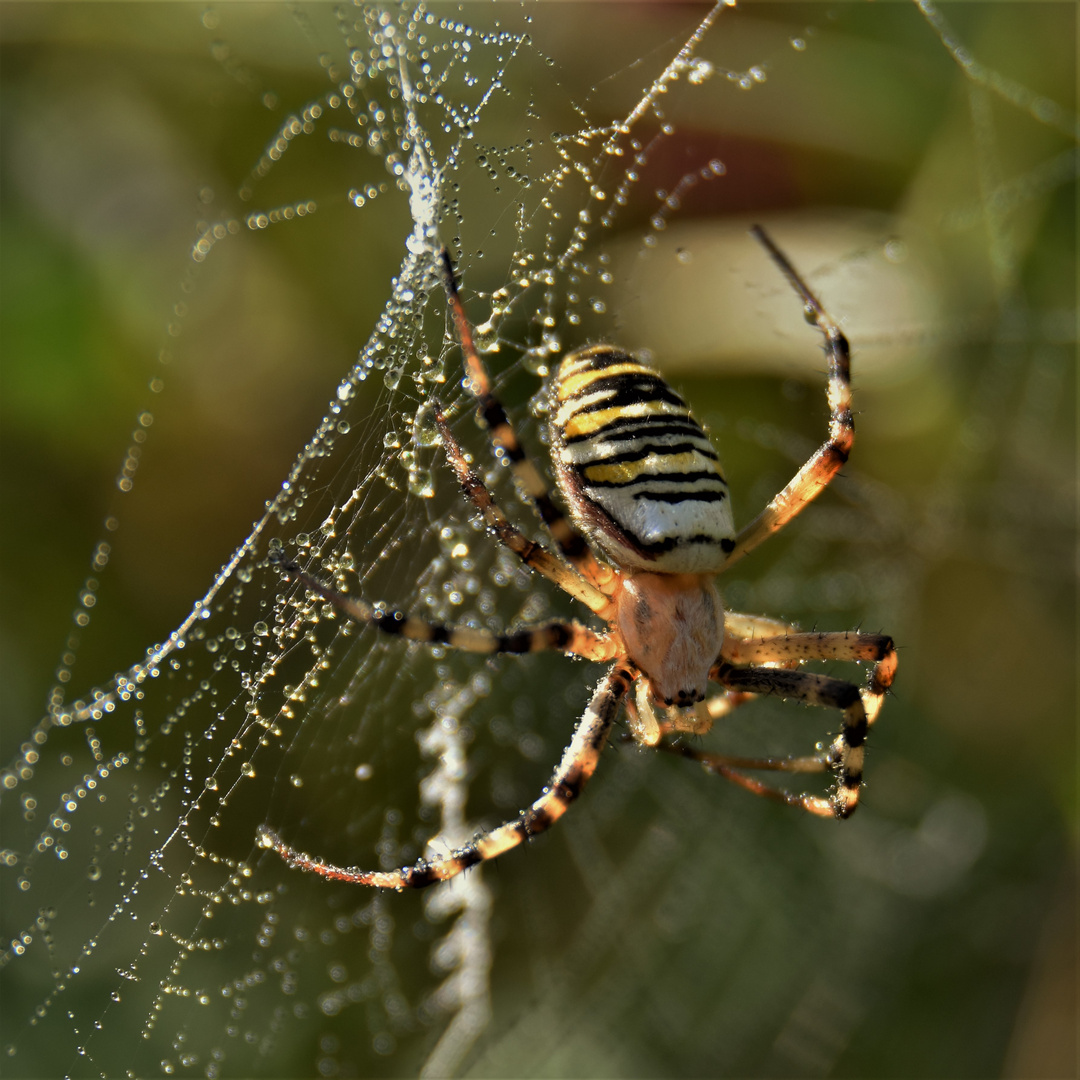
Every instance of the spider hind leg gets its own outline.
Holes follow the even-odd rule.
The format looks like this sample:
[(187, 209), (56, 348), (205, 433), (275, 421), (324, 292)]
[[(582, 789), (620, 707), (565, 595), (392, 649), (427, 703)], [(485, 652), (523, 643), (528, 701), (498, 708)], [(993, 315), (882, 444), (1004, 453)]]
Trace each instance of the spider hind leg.
[(464, 452), (454, 437), (440, 406), (436, 403), (434, 414), (447, 459), (466, 497), (473, 505), (500, 542), (516, 554), (525, 565), (539, 573), (602, 617), (607, 617), (611, 610), (611, 601), (608, 596), (574, 568), (556, 558), (539, 544), (531, 540), (511, 524), (480, 477), (467, 464)]
[(795, 793), (773, 787), (747, 774), (751, 771), (780, 771), (792, 773), (819, 773), (827, 771), (831, 766), (831, 756), (827, 753), (798, 757), (774, 758), (750, 758), (710, 753), (685, 744), (661, 744), (660, 749), (699, 763), (709, 772), (720, 776), (753, 794), (785, 803), (818, 816), (833, 818), (837, 815), (830, 799), (803, 793)]
[[(747, 759), (740, 761), (695, 753), (685, 755), (701, 761), (708, 768), (752, 791), (798, 805), (815, 814), (845, 818), (851, 815), (858, 805), (863, 769), (868, 718), (859, 689), (853, 683), (810, 672), (780, 668), (749, 667), (737, 668), (722, 660), (713, 670), (712, 677), (729, 691), (796, 699), (805, 703), (839, 709), (842, 714), (842, 728), (829, 750), (823, 754), (804, 758), (778, 759)], [(836, 788), (828, 799), (776, 791), (745, 775), (743, 768), (776, 769), (795, 772), (821, 772), (828, 766), (837, 772)]]
[(540, 472), (528, 456), (503, 406), (494, 393), (490, 376), (475, 346), (472, 329), (458, 290), (454, 266), (447, 249), (443, 247), (439, 254), (442, 279), (468, 378), (468, 386), (477, 400), (480, 418), (497, 453), (504, 455), (520, 488), (528, 498), (566, 561), (593, 586), (606, 590), (612, 587), (614, 580), (610, 570), (597, 561), (585, 540), (553, 501)]
[(259, 846), (273, 850), (292, 867), (315, 873), (328, 879), (389, 889), (421, 888), (452, 877), (477, 863), (494, 858), (551, 827), (579, 796), (593, 774), (608, 738), (620, 705), (636, 674), (629, 666), (619, 662), (601, 682), (574, 730), (574, 735), (548, 785), (541, 794), (516, 820), (508, 821), (444, 856), (421, 860), (415, 865), (390, 871), (370, 871), (355, 867), (338, 866), (302, 852), (285, 842), (276, 831), (265, 825), (258, 830)]
[(898, 658), (893, 640), (889, 635), (843, 632), (794, 632), (767, 638), (750, 640), (727, 635), (721, 651), (721, 659), (737, 665), (760, 664), (774, 664), (781, 667), (792, 667), (811, 660), (835, 660), (873, 663), (867, 686), (861, 693), (868, 725), (874, 722), (895, 677)]

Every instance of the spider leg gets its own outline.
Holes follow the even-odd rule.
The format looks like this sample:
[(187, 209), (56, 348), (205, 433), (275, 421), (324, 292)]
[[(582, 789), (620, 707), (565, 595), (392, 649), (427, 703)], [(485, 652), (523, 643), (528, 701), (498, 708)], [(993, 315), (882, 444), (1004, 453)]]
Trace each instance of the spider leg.
[[(854, 810), (856, 800), (844, 796), (844, 759), (847, 742), (843, 734), (829, 751), (807, 756), (750, 758), (706, 752), (684, 744), (660, 743), (657, 748), (701, 763), (706, 769), (758, 795), (773, 798), (821, 816), (846, 816)], [(847, 632), (831, 633), (788, 633), (772, 638), (753, 638), (746, 632), (752, 625), (754, 630), (784, 625), (778, 621), (754, 616), (731, 616), (733, 627), (742, 632), (741, 638), (733, 635), (726, 619), (726, 633), (721, 660), (736, 664), (770, 664), (779, 666), (771, 669), (757, 668), (761, 672), (789, 670), (812, 658), (875, 662), (867, 687), (861, 693), (866, 727), (874, 722), (896, 672), (897, 658), (891, 637)], [(818, 773), (839, 765), (841, 773), (841, 787), (835, 801), (777, 790), (746, 774), (745, 770)], [(704, 703), (711, 720), (716, 721), (765, 691), (798, 697), (780, 686), (756, 693), (745, 689), (730, 689)], [(840, 687), (849, 685), (829, 680)], [(819, 699), (816, 703), (831, 704)]]
[[(754, 758), (720, 754), (701, 750), (684, 742), (658, 741), (646, 744), (656, 749), (698, 762), (708, 771), (722, 777), (754, 794), (774, 799), (821, 816), (834, 816), (834, 811), (828, 801), (804, 794), (797, 794), (771, 787), (746, 774), (746, 770), (761, 771), (779, 771), (795, 773), (822, 773), (834, 764), (832, 753), (821, 753), (800, 757), (766, 757)], [(706, 701), (704, 705), (711, 722), (717, 720), (759, 696), (755, 693), (729, 690)], [(660, 723), (660, 735), (671, 735), (673, 731), (668, 724)], [(629, 713), (631, 701), (628, 697), (626, 706)], [(633, 735), (626, 735), (627, 740), (635, 739)]]
[(662, 743), (656, 748), (700, 763), (707, 771), (720, 776), (754, 794), (783, 802), (819, 816), (835, 817), (834, 807), (827, 800), (805, 794), (791, 793), (768, 785), (746, 774), (744, 770), (767, 770), (800, 773), (821, 773), (830, 767), (831, 762), (827, 753), (803, 757), (775, 758), (746, 758), (705, 752), (684, 744)]
[[(732, 612), (725, 612), (724, 623), (724, 645), (721, 650), (722, 658), (731, 660), (738, 647), (776, 637), (785, 637), (799, 631), (795, 624), (765, 616)], [(706, 700), (704, 706), (712, 723), (728, 715), (737, 708), (755, 699), (758, 695), (746, 692), (727, 691)], [(798, 660), (784, 659), (778, 666), (793, 668), (798, 666)]]
[[(710, 677), (731, 691), (791, 698), (810, 704), (839, 709), (843, 717), (841, 730), (821, 764), (835, 767), (838, 774), (837, 787), (829, 799), (805, 795), (789, 796), (781, 792), (774, 797), (799, 805), (810, 812), (823, 816), (847, 817), (857, 809), (868, 725), (867, 714), (859, 689), (851, 683), (815, 673), (779, 668), (751, 667), (734, 667), (722, 659), (710, 673)], [(741, 775), (728, 777), (750, 790), (758, 791), (759, 782)], [(732, 767), (725, 763), (723, 768), (714, 769), (726, 776)], [(821, 771), (815, 765), (791, 771)], [(814, 759), (792, 759), (807, 762)], [(757, 793), (767, 794), (768, 789)]]
[(452, 262), (445, 246), (440, 252), (443, 283), (455, 325), (471, 390), (479, 402), (479, 414), (496, 450), (504, 455), (520, 488), (530, 500), (563, 556), (580, 574), (598, 588), (605, 589), (614, 585), (614, 574), (596, 560), (585, 541), (551, 499), (547, 486), (532, 461), (528, 458), (504, 409), (492, 391), (491, 380), (474, 344), (471, 327), (458, 291)]
[(733, 637), (742, 640), (757, 640), (776, 637), (798, 632), (798, 626), (787, 621), (764, 616), (726, 611), (724, 617), (724, 629), (725, 639)]
[(872, 725), (880, 712), (885, 696), (895, 677), (897, 666), (897, 654), (892, 638), (886, 635), (868, 634), (852, 632), (793, 633), (771, 638), (748, 641), (725, 637), (721, 652), (721, 659), (735, 665), (767, 664), (792, 665), (811, 660), (874, 661), (866, 689), (861, 692), (867, 723)]
[[(702, 751), (686, 745), (662, 744), (659, 748), (699, 762), (706, 766), (707, 770), (719, 773), (726, 770), (744, 770), (779, 771), (797, 773), (821, 773), (831, 766), (829, 754), (821, 753), (799, 757), (746, 757)], [(787, 801), (797, 800), (801, 802), (807, 796), (791, 796), (785, 792), (776, 792)]]
[(727, 691), (706, 700), (705, 705), (710, 720), (714, 722), (730, 714), (737, 708), (755, 699), (757, 695), (752, 693), (732, 691)]
[(361, 624), (370, 624), (385, 633), (431, 644), (445, 644), (464, 651), (486, 654), (558, 651), (601, 662), (612, 659), (618, 648), (611, 638), (574, 621), (554, 621), (508, 634), (496, 634), (483, 630), (448, 626), (431, 622), (341, 593), (323, 584), (296, 564), (278, 558), (277, 563), (285, 573), (330, 603), (348, 617)]
[(588, 580), (553, 556), (540, 545), (527, 537), (511, 524), (497, 505), (491, 493), (478, 475), (468, 467), (463, 451), (451, 432), (440, 406), (436, 403), (434, 407), (434, 418), (442, 439), (446, 456), (467, 498), (471, 501), (502, 544), (517, 554), (525, 564), (550, 580), (565, 592), (579, 600), (601, 617), (608, 617), (613, 609), (609, 597)]
[[(731, 660), (740, 645), (759, 642), (768, 639), (787, 636), (799, 632), (797, 625), (778, 619), (757, 615), (725, 612), (724, 644), (721, 648), (721, 658)], [(713, 721), (727, 715), (734, 708), (752, 699), (755, 695), (727, 692), (706, 702)], [(798, 667), (799, 661), (787, 659), (769, 666)]]
[(366, 871), (356, 867), (339, 867), (294, 849), (269, 827), (261, 825), (257, 839), (261, 846), (275, 850), (290, 866), (319, 874), (329, 879), (398, 890), (408, 887), (419, 888), (447, 879), (480, 862), (494, 858), (553, 825), (579, 796), (596, 769), (600, 754), (608, 738), (620, 704), (636, 674), (632, 668), (620, 662), (600, 683), (576, 728), (570, 743), (544, 792), (515, 820), (507, 822), (444, 856), (420, 860), (415, 865), (391, 871)]
[(851, 412), (850, 353), (848, 342), (836, 323), (827, 313), (785, 256), (760, 226), (754, 226), (750, 232), (765, 248), (803, 302), (808, 320), (813, 322), (824, 336), (829, 368), (828, 383), (828, 400), (830, 411), (829, 437), (801, 468), (783, 490), (777, 494), (760, 514), (737, 534), (734, 547), (724, 566), (730, 567), (802, 511), (829, 483), (847, 460), (854, 438), (854, 424)]

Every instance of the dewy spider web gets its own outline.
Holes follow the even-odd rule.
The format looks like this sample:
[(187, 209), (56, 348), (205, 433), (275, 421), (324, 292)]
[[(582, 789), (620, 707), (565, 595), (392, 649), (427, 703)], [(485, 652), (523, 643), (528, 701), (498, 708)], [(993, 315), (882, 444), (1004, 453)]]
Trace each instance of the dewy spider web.
[[(501, 395), (541, 457), (542, 376), (561, 349), (601, 336), (654, 348), (661, 364), (691, 361), (667, 280), (709, 253), (708, 211), (797, 205), (786, 168), (755, 135), (787, 140), (820, 115), (797, 104), (817, 52), (830, 72), (884, 55), (853, 7), (832, 39), (829, 15), (804, 6), (760, 12), (636, 10), (619, 29), (601, 9), (563, 25), (566, 9), (297, 9), (287, 45), (229, 6), (201, 14), (218, 82), (195, 80), (198, 101), (259, 103), (246, 123), (265, 147), (231, 163), (238, 198), (200, 190), (203, 219), (151, 391), (183, 385), (204, 349), (221, 367), (206, 384), (237, 426), (246, 400), (273, 417), (307, 365), (338, 392), (293, 466), (281, 424), (244, 429), (257, 446), (277, 448), (279, 493), (189, 616), (164, 623), (164, 643), (111, 684), (90, 633), (122, 597), (109, 581), (137, 551), (122, 545), (169, 425), (169, 395), (141, 417), (118, 483), (123, 494), (84, 588), (48, 717), (14, 732), (22, 747), (5, 776), (4, 1039), (9, 1074), (305, 1075), (480, 1072), (635, 1073), (830, 1070), (848, 1047), (897, 962), (920, 941), (921, 903), (980, 883), (971, 870), (986, 842), (986, 808), (960, 780), (920, 764), (927, 747), (902, 733), (919, 709), (895, 707), (892, 786), (841, 835), (817, 830), (671, 762), (633, 753), (608, 754), (586, 800), (544, 843), (424, 895), (391, 896), (331, 885), (291, 871), (254, 843), (261, 823), (333, 861), (391, 868), (512, 814), (540, 790), (596, 678), (595, 669), (552, 656), (490, 662), (386, 640), (334, 617), (266, 564), (271, 542), (349, 590), (438, 619), (498, 628), (576, 612), (490, 543), (470, 518), (435, 446), (429, 402), (437, 395), (507, 512), (533, 536), (538, 531), (472, 423), (431, 255), (440, 238), (459, 260), (465, 300)], [(1063, 548), (1053, 402), (1064, 377), (1050, 290), (1026, 306), (1014, 294), (1024, 232), (1076, 170), (1073, 112), (977, 63), (933, 7), (890, 16), (969, 91), (975, 180), (933, 172), (934, 143), (913, 153), (924, 169), (907, 183), (910, 222), (942, 214), (962, 244), (986, 220), (995, 293), (1013, 319), (1034, 312), (1042, 329), (991, 328), (991, 363), (972, 362), (977, 401), (924, 509), (893, 472), (851, 470), (847, 490), (753, 572), (722, 583), (731, 606), (843, 629), (865, 615), (913, 643), (920, 619), (910, 594), (983, 520), (957, 508), (996, 424), (1036, 462), (1024, 473), (1048, 566)], [(772, 306), (756, 332), (770, 352), (784, 351), (772, 327), (787, 326), (802, 366), (782, 408), (744, 378), (687, 394), (717, 434), (742, 522), (774, 492), (822, 433), (816, 345), (771, 269), (739, 254), (733, 230), (707, 302)], [(987, 324), (977, 283), (949, 307), (913, 309), (859, 334), (869, 450), (886, 402), (918, 430), (951, 388), (913, 353), (978, 340)], [(861, 311), (845, 283), (919, 252), (918, 238), (879, 216), (866, 225), (831, 219), (795, 257), (857, 329)], [(825, 735), (829, 720), (768, 708), (727, 733), (749, 751), (787, 752)], [(361, 306), (374, 328), (347, 377), (324, 309)], [(268, 291), (253, 346), (230, 337), (240, 281)], [(282, 288), (248, 253), (261, 241), (321, 284)], [(910, 132), (898, 122), (876, 146), (868, 129), (864, 167), (896, 171)], [(994, 142), (996, 101), (1025, 123), (1023, 150)], [(990, 515), (1000, 565), (1022, 535), (1020, 515)], [(41, 130), (72, 132), (73, 120), (43, 97), (27, 103)], [(176, 549), (150, 567), (149, 587), (162, 590), (187, 557)], [(230, 458), (211, 450), (187, 519)], [(17, 131), (24, 156), (44, 155), (30, 121)], [(272, 338), (296, 305), (304, 337)], [(902, 63), (889, 70), (907, 93), (925, 92)], [(1018, 382), (1026, 395), (1015, 420), (1003, 404)], [(763, 88), (780, 85), (784, 103), (772, 114)], [(270, 485), (246, 493), (249, 522)], [(248, 386), (229, 373), (260, 357)], [(861, 200), (833, 183), (827, 204)], [(203, 430), (185, 430), (182, 443), (198, 454)], [(894, 280), (916, 293), (917, 273)]]

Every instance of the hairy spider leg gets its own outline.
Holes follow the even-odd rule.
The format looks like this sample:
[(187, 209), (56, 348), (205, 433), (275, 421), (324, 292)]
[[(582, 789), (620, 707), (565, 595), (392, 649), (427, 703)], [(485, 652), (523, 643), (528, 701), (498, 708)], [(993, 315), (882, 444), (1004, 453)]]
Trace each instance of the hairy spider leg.
[(754, 226), (750, 232), (761, 243), (803, 301), (808, 321), (813, 322), (824, 336), (828, 365), (828, 402), (830, 410), (829, 437), (783, 489), (774, 497), (760, 514), (737, 534), (734, 547), (724, 566), (728, 568), (785, 525), (805, 508), (831, 481), (847, 460), (854, 440), (854, 424), (851, 411), (850, 354), (848, 342), (836, 323), (827, 313), (785, 256), (760, 226)]
[[(861, 691), (867, 727), (874, 722), (895, 676), (897, 656), (893, 640), (887, 636), (851, 632), (817, 633), (792, 632), (773, 638), (726, 637), (721, 658), (734, 664), (775, 664), (780, 669), (790, 669), (810, 660), (874, 661), (867, 687)], [(699, 762), (707, 769), (756, 794), (770, 797), (823, 816), (835, 816), (836, 805), (811, 796), (778, 791), (745, 774), (745, 770), (802, 773), (819, 773), (842, 764), (844, 740), (842, 735), (827, 752), (799, 757), (741, 757), (702, 751), (687, 745), (662, 743), (658, 748)], [(714, 722), (759, 695), (745, 690), (728, 690), (704, 703)], [(756, 621), (758, 617), (737, 615), (731, 621), (742, 630), (746, 625), (741, 620)], [(764, 627), (776, 620), (761, 620)]]
[(822, 773), (831, 765), (827, 755), (781, 758), (746, 758), (703, 751), (685, 744), (661, 743), (655, 748), (700, 763), (708, 772), (718, 775), (755, 795), (773, 799), (798, 808), (818, 816), (833, 818), (837, 815), (829, 800), (801, 793), (794, 793), (770, 786), (746, 774), (745, 770), (768, 770), (798, 773)]
[(442, 440), (446, 457), (466, 496), (479, 512), (498, 541), (515, 553), (524, 564), (535, 570), (601, 617), (609, 618), (613, 611), (613, 605), (609, 597), (575, 570), (562, 562), (511, 524), (496, 503), (494, 497), (478, 475), (468, 466), (462, 449), (454, 437), (439, 404), (434, 402), (434, 418)]
[(815, 633), (793, 633), (778, 637), (751, 641), (726, 638), (721, 650), (721, 659), (736, 665), (786, 664), (801, 663), (811, 660), (831, 660), (875, 662), (862, 695), (868, 725), (873, 723), (880, 712), (885, 696), (894, 681), (897, 665), (897, 655), (893, 639), (886, 635), (842, 631)]
[(614, 572), (597, 561), (583, 537), (577, 532), (561, 509), (554, 503), (539, 471), (526, 454), (502, 405), (493, 393), (490, 377), (475, 347), (471, 327), (457, 288), (454, 267), (446, 247), (439, 252), (443, 283), (455, 326), (471, 391), (479, 401), (479, 414), (496, 450), (505, 455), (517, 483), (530, 500), (564, 558), (585, 578), (595, 586), (606, 591), (613, 589), (616, 583)]
[(620, 662), (602, 680), (577, 725), (570, 743), (544, 792), (515, 820), (506, 822), (446, 855), (418, 861), (415, 865), (391, 871), (366, 871), (357, 867), (339, 867), (299, 851), (284, 842), (275, 831), (265, 826), (260, 827), (258, 837), (261, 846), (275, 850), (291, 867), (316, 873), (329, 879), (390, 889), (421, 888), (452, 877), (477, 863), (494, 858), (549, 828), (564, 814), (578, 797), (593, 774), (608, 738), (621, 702), (637, 673), (627, 664)]
[(428, 644), (445, 644), (463, 651), (485, 654), (557, 651), (600, 662), (613, 659), (618, 649), (609, 635), (598, 633), (575, 621), (554, 621), (508, 634), (496, 634), (485, 630), (449, 626), (424, 620), (395, 609), (388, 609), (342, 593), (324, 584), (292, 562), (279, 559), (278, 563), (284, 572), (357, 623), (371, 625), (385, 633)]
[(783, 620), (760, 615), (725, 611), (724, 620), (725, 639), (733, 637), (746, 641), (777, 637), (798, 632), (799, 628), (796, 624)]
[[(828, 799), (806, 795), (788, 796), (782, 792), (777, 797), (821, 816), (849, 817), (858, 804), (868, 723), (861, 693), (854, 684), (819, 674), (783, 668), (734, 667), (722, 659), (710, 673), (709, 677), (729, 690), (799, 700), (805, 703), (839, 709), (842, 714), (842, 727), (831, 748), (822, 758), (823, 764), (835, 768), (838, 775), (836, 789)], [(749, 790), (756, 790), (757, 781), (745, 777), (747, 783), (736, 780)], [(822, 771), (815, 764), (812, 768), (796, 769), (791, 771)], [(817, 760), (816, 756), (802, 760)]]

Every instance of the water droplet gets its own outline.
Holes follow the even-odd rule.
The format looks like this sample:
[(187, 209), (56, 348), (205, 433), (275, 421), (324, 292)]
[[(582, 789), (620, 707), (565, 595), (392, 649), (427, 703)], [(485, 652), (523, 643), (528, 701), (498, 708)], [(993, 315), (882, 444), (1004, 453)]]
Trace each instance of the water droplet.
[(440, 438), (438, 429), (435, 423), (434, 412), (429, 401), (425, 401), (418, 408), (414, 418), (413, 427), (413, 441), (420, 447), (430, 447), (437, 446)]
[(688, 76), (688, 81), (693, 85), (700, 85), (709, 79), (713, 75), (715, 70), (712, 63), (702, 58), (695, 58), (690, 65), (690, 70)]

